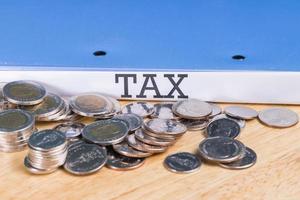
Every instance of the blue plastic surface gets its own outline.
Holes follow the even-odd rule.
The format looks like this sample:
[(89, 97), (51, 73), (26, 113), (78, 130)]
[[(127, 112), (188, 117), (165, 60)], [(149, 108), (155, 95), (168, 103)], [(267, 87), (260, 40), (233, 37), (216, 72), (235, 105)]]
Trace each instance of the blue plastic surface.
[[(226, 0), (205, 1), (199, 0), (121, 0), (99, 1), (93, 0), (81, 1), (77, 0), (69, 1), (48, 1), (28, 0), (24, 1), (10, 0), (2, 0), (0, 10), (0, 60), (1, 70), (22, 68), (23, 69), (63, 69), (78, 70), (82, 69), (93, 70), (117, 69), (122, 70), (185, 70), (190, 71), (197, 70), (253, 70), (300, 71), (300, 1), (274, 1), (268, 0), (262, 1), (254, 0), (250, 1)], [(234, 61), (231, 57), (237, 54), (247, 56), (244, 61)], [(96, 57), (92, 53), (98, 50), (106, 51), (108, 55)]]

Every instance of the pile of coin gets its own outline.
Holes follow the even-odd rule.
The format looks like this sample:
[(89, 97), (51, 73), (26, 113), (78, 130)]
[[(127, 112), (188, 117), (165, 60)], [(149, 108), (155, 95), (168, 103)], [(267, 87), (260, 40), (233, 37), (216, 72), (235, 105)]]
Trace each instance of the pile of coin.
[(25, 111), (17, 109), (11, 109), (4, 111), (0, 112), (0, 151), (5, 152), (14, 152), (23, 150), (26, 148), (28, 140), (30, 136), (35, 130), (35, 120), (33, 116), (29, 113)]
[(27, 155), (24, 160), (24, 164), (27, 170), (35, 174), (45, 174), (53, 172), (60, 166), (64, 165), (68, 150), (67, 142), (66, 137), (62, 132), (56, 130), (50, 129), (46, 129), (48, 130), (44, 130), (37, 132), (33, 133), (30, 137), (28, 142), (29, 150)]

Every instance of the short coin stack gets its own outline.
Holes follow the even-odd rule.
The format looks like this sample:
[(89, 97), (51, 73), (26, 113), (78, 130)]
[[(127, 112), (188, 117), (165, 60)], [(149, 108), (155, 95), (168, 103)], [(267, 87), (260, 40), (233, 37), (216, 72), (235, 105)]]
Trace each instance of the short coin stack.
[(27, 156), (24, 161), (24, 166), (25, 164), (26, 169), (32, 173), (39, 174), (44, 174), (54, 172), (56, 169), (64, 164), (67, 155), (68, 149), (66, 137), (62, 132), (52, 129), (42, 130), (43, 131), (36, 132), (30, 136), (28, 143), (29, 147), (29, 151)]
[(30, 136), (35, 130), (35, 121), (33, 115), (25, 111), (24, 111), (17, 109), (9, 109), (11, 110), (7, 110), (0, 112), (0, 151), (5, 152), (13, 152), (20, 151), (24, 150), (27, 146), (27, 143)]

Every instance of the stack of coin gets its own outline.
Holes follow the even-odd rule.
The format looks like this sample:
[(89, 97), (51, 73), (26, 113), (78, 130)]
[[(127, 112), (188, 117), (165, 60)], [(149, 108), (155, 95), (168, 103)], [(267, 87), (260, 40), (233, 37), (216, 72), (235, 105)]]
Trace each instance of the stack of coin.
[(24, 111), (17, 109), (9, 109), (11, 110), (7, 110), (0, 112), (0, 151), (5, 152), (14, 152), (23, 150), (27, 147), (27, 143), (30, 136), (35, 130), (35, 121), (33, 115), (25, 111)]
[(75, 96), (73, 96), (70, 100), (70, 106), (72, 111), (77, 114), (82, 116), (95, 118), (98, 119), (106, 119), (111, 118), (117, 114), (121, 111), (121, 107), (118, 101), (115, 99), (109, 96), (104, 95), (99, 93), (85, 93)]
[(65, 134), (57, 130), (49, 129), (37, 132), (33, 133), (30, 137), (28, 142), (29, 150), (28, 154), (24, 161), (24, 166), (25, 164), (26, 169), (32, 173), (38, 174), (42, 174), (54, 172), (58, 167), (62, 166), (65, 162), (68, 150), (67, 142)]

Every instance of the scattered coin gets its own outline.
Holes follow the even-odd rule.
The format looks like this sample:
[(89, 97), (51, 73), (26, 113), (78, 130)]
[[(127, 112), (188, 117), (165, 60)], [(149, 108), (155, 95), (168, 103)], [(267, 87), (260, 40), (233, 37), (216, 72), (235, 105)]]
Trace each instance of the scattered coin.
[(8, 83), (3, 87), (3, 93), (5, 97), (9, 102), (20, 105), (33, 105), (38, 104), (42, 102), (46, 95), (46, 91), (44, 87), (41, 85), (35, 82), (31, 81), (16, 81)]
[(200, 143), (199, 146), (199, 152), (203, 158), (204, 158), (211, 161), (218, 162), (226, 163), (235, 161), (241, 158), (243, 155), (245, 151), (245, 146), (240, 142), (231, 138), (227, 137), (222, 137), (219, 136), (215, 137), (211, 137), (207, 138)]
[(215, 115), (217, 116), (213, 117), (211, 121), (212, 121), (223, 118), (227, 118), (233, 120), (239, 124), (241, 128), (244, 128), (246, 125), (246, 121), (242, 119), (237, 119), (229, 116), (225, 114), (218, 114), (220, 115)]
[(134, 131), (138, 129), (142, 126), (143, 122), (143, 119), (139, 116), (135, 114), (130, 113), (132, 114), (124, 113), (126, 114), (122, 114), (114, 116), (114, 118), (119, 119), (121, 119), (125, 121), (126, 122), (127, 122), (129, 129), (130, 132)]
[(64, 169), (68, 172), (75, 175), (87, 175), (95, 172), (101, 169), (105, 164), (107, 160), (107, 153), (105, 148), (94, 144), (80, 143), (78, 143), (78, 144), (70, 146), (67, 156), (66, 161), (64, 165)]
[(202, 130), (206, 128), (209, 122), (208, 120), (204, 119), (180, 119), (179, 122), (180, 122), (186, 126), (188, 131), (193, 131)]
[(256, 118), (258, 116), (258, 112), (255, 110), (251, 108), (244, 106), (229, 106), (225, 108), (224, 111), (226, 114), (232, 117), (240, 119), (249, 120)]
[(201, 164), (201, 162), (199, 158), (195, 155), (187, 152), (179, 152), (181, 153), (176, 153), (168, 156), (164, 161), (164, 165), (169, 171), (177, 173), (191, 173), (196, 171), (200, 168)]
[(144, 127), (148, 130), (157, 134), (163, 134), (172, 135), (176, 136), (184, 134), (187, 130), (186, 126), (183, 124), (177, 121), (168, 119), (164, 119), (154, 118), (156, 119), (151, 119), (147, 121), (144, 123)]
[(215, 104), (211, 103), (210, 104), (212, 108), (212, 112), (209, 116), (209, 118), (212, 118), (216, 116), (217, 115), (221, 114), (222, 112), (222, 108), (219, 106)]
[(144, 118), (150, 116), (154, 111), (153, 105), (150, 104), (145, 102), (136, 102), (128, 104), (122, 109), (122, 113), (131, 113), (135, 114)]
[(230, 163), (219, 163), (219, 165), (225, 168), (232, 169), (244, 169), (248, 168), (252, 166), (256, 163), (257, 157), (256, 153), (251, 149), (248, 147), (246, 147), (244, 155), (238, 160), (234, 161)]
[(133, 148), (138, 150), (141, 151), (152, 153), (161, 153), (165, 151), (166, 151), (167, 147), (151, 145), (141, 142), (135, 138), (134, 134), (127, 136), (127, 141), (130, 147), (131, 146)]
[(137, 139), (142, 142), (147, 144), (161, 146), (169, 146), (175, 143), (176, 140), (174, 139), (162, 139), (153, 137), (149, 135), (147, 135), (146, 131), (142, 129), (137, 129), (134, 134), (136, 139)]
[(240, 127), (238, 123), (233, 120), (226, 118), (220, 118), (209, 123), (209, 124), (206, 129), (206, 133), (208, 137), (223, 136), (229, 137), (232, 138), (236, 138), (240, 133)]
[(118, 144), (113, 145), (113, 149), (120, 154), (125, 156), (137, 158), (141, 158), (148, 157), (152, 155), (152, 153), (141, 151), (135, 149), (128, 145), (129, 144), (125, 141), (122, 142)]
[(264, 124), (268, 126), (280, 128), (285, 128), (290, 127), (298, 123), (299, 119), (298, 114), (291, 110), (286, 108), (270, 108), (268, 109), (267, 109), (260, 111), (258, 116), (260, 121)]
[(54, 129), (60, 131), (65, 134), (66, 138), (69, 139), (80, 136), (85, 125), (81, 123), (77, 122), (68, 122), (61, 124), (57, 125)]
[(118, 119), (108, 119), (110, 120), (105, 120), (97, 121), (84, 127), (82, 134), (83, 138), (90, 142), (102, 145), (110, 145), (119, 143), (123, 141), (127, 135), (128, 133), (128, 127), (126, 123), (122, 120)]
[(208, 103), (195, 99), (189, 99), (185, 100), (179, 101), (174, 104), (172, 109), (175, 114), (182, 118), (191, 119), (201, 119), (205, 118), (211, 114), (212, 112), (212, 106)]
[(173, 113), (172, 108), (174, 103), (157, 103), (155, 104), (154, 105), (154, 111), (151, 115), (152, 118), (169, 119), (177, 119), (178, 117)]
[(109, 168), (116, 170), (122, 170), (120, 171), (136, 169), (144, 164), (145, 160), (144, 158), (138, 158), (128, 157), (117, 153), (112, 150), (113, 151), (108, 151), (107, 155), (107, 159), (106, 166)]

